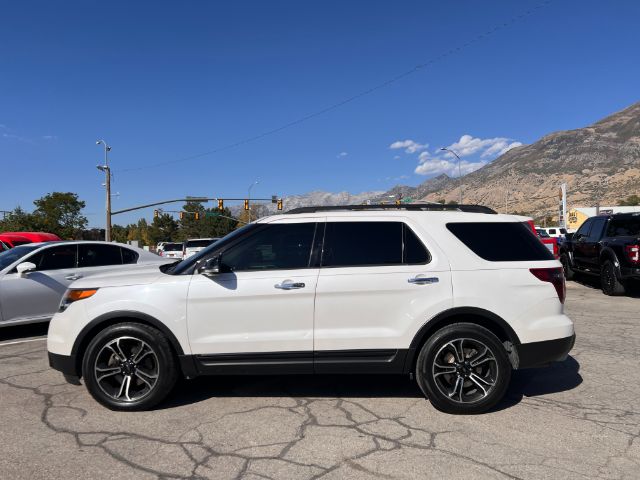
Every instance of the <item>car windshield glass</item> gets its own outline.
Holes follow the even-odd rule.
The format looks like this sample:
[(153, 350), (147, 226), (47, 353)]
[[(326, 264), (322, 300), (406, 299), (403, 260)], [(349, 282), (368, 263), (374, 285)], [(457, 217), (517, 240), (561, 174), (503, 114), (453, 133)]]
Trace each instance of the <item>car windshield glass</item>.
[(239, 236), (259, 226), (256, 224), (248, 224), (230, 233), (221, 239), (216, 241), (196, 254), (181, 262), (177, 263), (166, 270), (165, 273), (170, 274), (178, 275), (189, 271), (191, 267), (201, 259), (209, 254), (214, 249), (224, 248), (225, 246), (234, 241)]
[(43, 245), (22, 245), (14, 248), (0, 253), (0, 270), (4, 269), (16, 261), (28, 254), (41, 247)]
[(163, 249), (165, 252), (172, 251), (182, 251), (183, 247), (183, 244), (179, 243), (167, 243), (169, 244), (165, 244)]
[(540, 229), (538, 229), (536, 230), (539, 236), (543, 238), (547, 238), (551, 236), (546, 232), (547, 231)]

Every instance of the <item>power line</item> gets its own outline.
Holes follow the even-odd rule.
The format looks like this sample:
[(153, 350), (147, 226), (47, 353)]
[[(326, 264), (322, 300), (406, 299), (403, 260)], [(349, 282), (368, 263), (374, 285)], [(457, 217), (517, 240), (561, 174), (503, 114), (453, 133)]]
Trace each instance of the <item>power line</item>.
[(277, 133), (327, 113), (393, 84), (409, 76), (467, 48), (483, 40), (497, 32), (525, 19), (552, 2), (552, 0), (545, 0), (535, 6), (480, 34), (463, 44), (449, 49), (437, 56), (370, 88), (317, 111), (304, 116), (275, 128), (208, 151), (174, 160), (119, 170), (119, 172), (125, 172), (136, 171), (179, 163), (218, 153), (247, 144)]

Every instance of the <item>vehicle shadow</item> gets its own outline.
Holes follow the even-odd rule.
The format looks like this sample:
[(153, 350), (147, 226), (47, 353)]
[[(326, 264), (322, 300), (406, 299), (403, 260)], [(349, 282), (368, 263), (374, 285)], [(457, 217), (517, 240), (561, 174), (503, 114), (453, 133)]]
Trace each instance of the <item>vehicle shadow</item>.
[[(600, 281), (598, 277), (589, 275), (580, 274), (576, 274), (571, 281), (573, 281), (588, 288), (596, 290), (601, 290)], [(624, 296), (635, 298), (640, 298), (640, 282), (636, 281), (628, 281), (626, 285), (626, 292)], [(604, 293), (601, 294), (604, 296)]]
[(510, 385), (503, 401), (492, 411), (497, 411), (512, 407), (517, 404), (525, 397), (533, 397), (562, 392), (574, 389), (581, 384), (583, 380), (579, 372), (580, 368), (579, 362), (573, 357), (569, 356), (565, 361), (554, 363), (547, 367), (518, 370), (513, 372)]
[[(288, 375), (286, 376), (206, 376), (182, 382), (167, 401), (162, 403), (158, 408), (162, 409), (179, 407), (218, 397), (273, 397), (350, 398), (420, 398), (424, 396), (415, 382), (406, 375)], [(511, 383), (504, 400), (493, 411), (499, 411), (516, 405), (524, 398), (561, 392), (573, 389), (582, 383), (582, 378), (579, 373), (580, 364), (570, 355), (564, 362), (556, 363), (547, 368), (530, 369), (513, 372)]]
[(349, 398), (419, 398), (423, 396), (416, 383), (407, 376), (395, 375), (296, 375), (274, 376), (240, 376), (205, 376), (182, 382), (167, 401), (162, 403), (159, 408), (173, 408), (191, 404), (215, 397), (278, 397)]
[(29, 324), (3, 327), (0, 328), (0, 342), (6, 341), (17, 340), (26, 338), (46, 336), (49, 323), (47, 322)]

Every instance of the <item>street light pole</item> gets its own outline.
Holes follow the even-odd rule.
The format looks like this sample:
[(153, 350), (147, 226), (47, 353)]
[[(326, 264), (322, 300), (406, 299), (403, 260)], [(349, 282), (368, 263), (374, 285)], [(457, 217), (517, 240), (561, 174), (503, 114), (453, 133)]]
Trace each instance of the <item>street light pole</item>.
[(108, 162), (108, 152), (112, 149), (103, 139), (96, 141), (96, 145), (104, 144), (104, 165), (98, 165), (97, 168), (105, 173), (106, 201), (106, 214), (105, 237), (106, 242), (111, 242), (111, 192), (110, 181), (111, 177), (110, 168)]
[(249, 201), (249, 222), (251, 222), (252, 218), (251, 212), (251, 208), (250, 197), (252, 188), (256, 185), (259, 184), (259, 180), (257, 178), (248, 188), (248, 197), (247, 197)]
[(463, 204), (463, 193), (461, 177), (461, 160), (457, 153), (454, 151), (450, 149), (441, 146), (440, 150), (442, 151), (446, 151), (451, 153), (457, 158), (458, 162), (458, 169), (459, 175), (458, 173), (459, 193), (459, 204)]

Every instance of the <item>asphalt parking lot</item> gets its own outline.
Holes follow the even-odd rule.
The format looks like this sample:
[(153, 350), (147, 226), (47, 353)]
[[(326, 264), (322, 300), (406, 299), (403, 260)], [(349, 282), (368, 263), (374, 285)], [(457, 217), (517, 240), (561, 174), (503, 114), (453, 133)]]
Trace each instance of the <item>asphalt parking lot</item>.
[(407, 378), (365, 377), (242, 377), (204, 378), (182, 383), (169, 401), (153, 412), (113, 413), (94, 402), (84, 388), (66, 384), (59, 373), (48, 369), (42, 325), (0, 330), (0, 426), (0, 477), (15, 479), (64, 478), (204, 478), (223, 479), (470, 478), (640, 478), (640, 301), (638, 297), (609, 298), (588, 284), (568, 283), (567, 311), (576, 323), (577, 343), (568, 360), (551, 368), (516, 372), (504, 404), (491, 413), (475, 416), (451, 416), (436, 412)]

